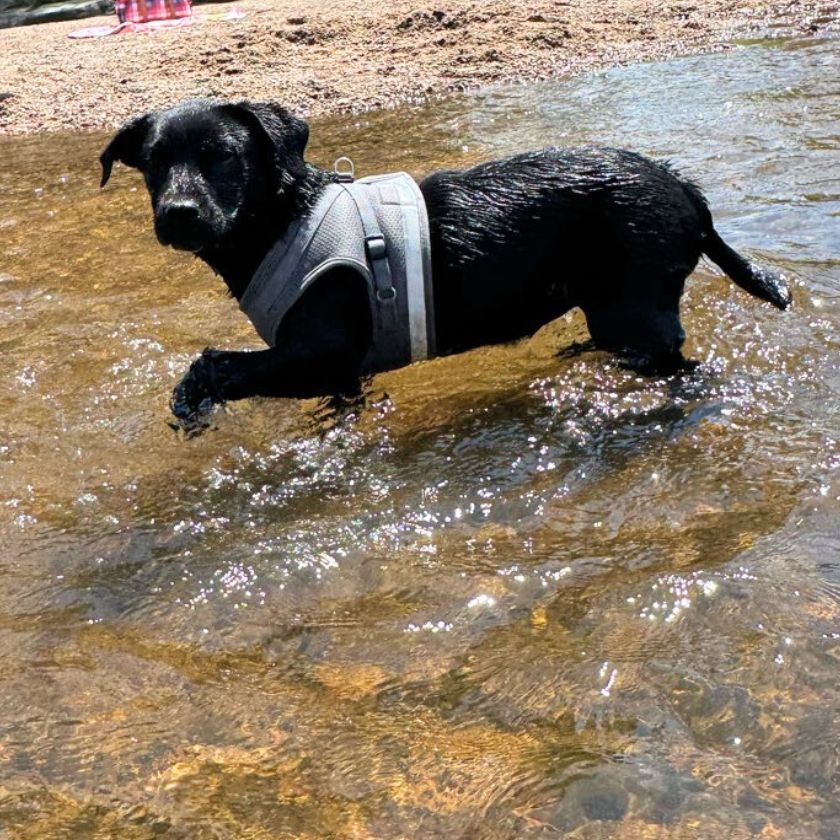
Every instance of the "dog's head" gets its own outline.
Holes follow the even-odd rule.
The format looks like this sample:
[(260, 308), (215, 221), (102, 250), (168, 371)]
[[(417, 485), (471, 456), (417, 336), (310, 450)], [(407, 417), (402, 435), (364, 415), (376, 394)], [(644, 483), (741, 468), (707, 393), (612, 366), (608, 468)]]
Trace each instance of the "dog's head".
[(309, 133), (307, 124), (276, 104), (261, 103), (217, 103), (197, 99), (166, 111), (154, 112), (135, 119), (120, 129), (100, 156), (103, 187), (109, 179), (115, 160), (142, 171), (151, 197), (156, 235), (162, 244), (197, 253), (211, 246), (220, 246), (244, 224), (289, 192), (306, 171), (303, 156)]

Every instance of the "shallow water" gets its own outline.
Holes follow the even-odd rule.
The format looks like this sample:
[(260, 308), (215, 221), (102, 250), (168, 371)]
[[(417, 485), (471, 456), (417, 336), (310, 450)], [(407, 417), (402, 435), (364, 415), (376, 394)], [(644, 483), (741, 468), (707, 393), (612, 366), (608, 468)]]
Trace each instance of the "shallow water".
[(626, 68), (577, 79), (460, 98), (434, 105), (314, 124), (311, 157), (321, 164), (350, 153), (363, 174), (401, 166), (416, 174), (546, 144), (605, 143), (670, 158), (706, 188), (720, 230), (734, 246), (797, 277), (794, 310), (778, 314), (702, 265), (683, 300), (689, 353), (704, 363), (693, 376), (639, 379), (602, 354), (557, 353), (587, 335), (581, 317), (572, 314), (515, 347), (488, 348), (376, 378), (367, 409), (340, 421), (316, 403), (258, 400), (228, 406), (207, 433), (188, 441), (168, 428), (168, 392), (202, 346), (260, 346), (247, 322), (203, 265), (156, 245), (140, 178), (124, 170), (99, 194), (96, 158), (104, 138), (58, 136), (0, 143), (0, 347), (0, 812), (0, 838), (245, 838), (840, 837), (840, 410), (840, 42), (808, 41), (752, 43), (727, 53)]

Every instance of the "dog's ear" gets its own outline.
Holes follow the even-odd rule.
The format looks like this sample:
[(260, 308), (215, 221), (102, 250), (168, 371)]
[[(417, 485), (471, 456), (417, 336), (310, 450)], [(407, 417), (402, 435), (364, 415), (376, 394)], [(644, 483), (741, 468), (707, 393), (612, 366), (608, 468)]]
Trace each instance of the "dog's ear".
[(279, 105), (273, 103), (243, 101), (224, 106), (231, 113), (262, 134), (273, 150), (275, 169), (282, 182), (278, 185), (281, 189), (291, 179), (302, 178), (305, 174), (304, 152), (309, 138), (309, 128), (307, 123)]
[(142, 148), (148, 133), (151, 115), (147, 114), (131, 121), (121, 128), (101, 154), (100, 161), (102, 168), (102, 175), (100, 188), (104, 187), (109, 180), (114, 162), (119, 161), (130, 167), (141, 168), (141, 156)]

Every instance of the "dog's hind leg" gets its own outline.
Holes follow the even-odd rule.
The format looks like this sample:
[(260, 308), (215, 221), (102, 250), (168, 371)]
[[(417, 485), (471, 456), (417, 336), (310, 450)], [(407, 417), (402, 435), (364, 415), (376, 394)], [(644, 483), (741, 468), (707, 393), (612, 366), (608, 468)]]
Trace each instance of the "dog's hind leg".
[(658, 282), (645, 282), (645, 294), (633, 294), (630, 290), (618, 295), (606, 295), (598, 299), (594, 297), (582, 305), (592, 339), (598, 347), (620, 354), (633, 367), (647, 373), (668, 373), (690, 366), (683, 357), (681, 349), (685, 339), (685, 333), (679, 318), (679, 302), (684, 282), (683, 275), (671, 275)]

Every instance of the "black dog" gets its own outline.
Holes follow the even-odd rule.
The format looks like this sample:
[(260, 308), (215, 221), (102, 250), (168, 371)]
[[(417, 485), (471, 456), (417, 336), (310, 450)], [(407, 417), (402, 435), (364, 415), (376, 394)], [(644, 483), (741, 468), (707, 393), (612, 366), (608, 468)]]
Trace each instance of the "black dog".
[[(785, 310), (791, 297), (783, 278), (747, 262), (720, 239), (701, 191), (668, 167), (628, 151), (601, 148), (547, 149), (486, 163), (465, 171), (433, 173), (420, 184), (430, 219), (435, 321), (439, 356), (524, 337), (577, 305), (584, 311), (595, 345), (622, 354), (651, 371), (670, 372), (683, 365), (679, 304), (685, 280), (704, 253), (745, 290)], [(144, 115), (122, 128), (101, 155), (103, 187), (116, 160), (142, 171), (151, 196), (156, 234), (162, 244), (196, 253), (220, 275), (238, 300), (269, 249), (290, 223), (308, 210), (334, 175), (304, 162), (309, 126), (281, 107), (269, 104), (193, 101), (166, 111)], [(171, 409), (181, 419), (191, 418), (212, 404), (257, 395), (295, 397), (333, 395), (355, 391), (371, 340), (371, 316), (366, 289), (352, 270), (338, 268), (313, 284), (283, 320), (273, 348), (254, 352), (204, 351), (175, 389)]]

